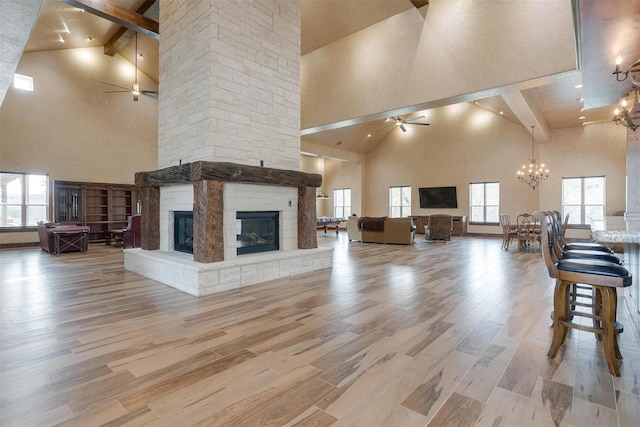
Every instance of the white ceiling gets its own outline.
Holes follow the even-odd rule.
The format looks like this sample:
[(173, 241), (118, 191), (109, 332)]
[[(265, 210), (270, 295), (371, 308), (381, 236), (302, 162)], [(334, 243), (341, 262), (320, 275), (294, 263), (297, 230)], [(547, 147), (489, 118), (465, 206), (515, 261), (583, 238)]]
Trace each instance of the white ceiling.
[[(505, 118), (517, 123), (523, 122), (521, 104), (538, 116), (535, 120), (542, 120), (546, 128), (550, 130), (580, 125), (584, 122), (611, 121), (614, 104), (631, 89), (631, 84), (617, 82), (611, 74), (615, 66), (615, 57), (620, 54), (624, 64), (631, 64), (640, 57), (640, 0), (578, 0), (573, 2), (578, 11), (579, 62), (581, 69), (573, 73), (565, 73), (562, 77), (524, 83), (516, 90), (521, 94), (514, 103), (513, 96), (514, 88), (495, 88), (487, 98), (475, 99), (477, 105), (497, 114), (502, 111)], [(305, 54), (413, 7), (422, 6), (418, 10), (424, 15), (428, 13), (428, 5), (424, 6), (425, 0), (301, 0), (301, 53)], [(64, 49), (104, 45), (121, 26), (56, 0), (46, 0), (26, 45), (25, 51)], [(382, 119), (362, 122), (354, 117), (354, 125), (328, 130), (303, 132), (302, 140), (329, 147), (365, 154), (391, 131), (375, 132), (387, 123)], [(143, 56), (138, 62), (139, 69), (154, 80), (158, 81), (158, 41), (142, 34), (138, 40), (138, 52)], [(135, 11), (145, 0), (109, 0), (125, 9)], [(132, 39), (119, 53), (134, 63), (134, 44)], [(158, 15), (158, 1), (145, 15), (156, 20)], [(577, 84), (585, 85), (581, 90), (574, 89)], [(369, 133), (371, 137), (363, 139)]]

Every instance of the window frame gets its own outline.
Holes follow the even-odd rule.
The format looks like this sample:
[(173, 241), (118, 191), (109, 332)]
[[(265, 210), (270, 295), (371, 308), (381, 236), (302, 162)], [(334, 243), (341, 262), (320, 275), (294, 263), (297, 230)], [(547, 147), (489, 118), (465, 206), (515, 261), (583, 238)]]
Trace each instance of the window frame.
[[(8, 195), (7, 191), (0, 192), (0, 218), (7, 218), (7, 208), (12, 207), (19, 206), (21, 211), (20, 218), (21, 224), (14, 226), (0, 223), (0, 231), (5, 232), (35, 230), (38, 224), (28, 224), (30, 207), (43, 207), (45, 212), (45, 217), (39, 220), (44, 220), (48, 217), (50, 210), (50, 189), (51, 181), (49, 175), (45, 173), (36, 173), (18, 172), (0, 171), (0, 186), (4, 181), (4, 175), (20, 175), (21, 195), (19, 203), (12, 202), (10, 203), (6, 200), (2, 200), (2, 197)], [(42, 177), (46, 178), (44, 196), (44, 203), (36, 203), (30, 202), (28, 198), (29, 194), (29, 176)]]
[[(400, 207), (400, 217), (409, 217), (412, 215), (411, 210), (412, 205), (411, 202), (412, 186), (390, 186), (389, 189), (389, 218), (395, 218), (392, 214), (394, 207)], [(401, 206), (395, 206), (392, 203), (393, 197), (391, 192), (395, 190), (400, 190), (400, 196)], [(409, 205), (403, 205), (402, 202), (403, 199), (402, 196), (403, 189), (408, 189), (410, 197), (409, 198)]]
[[(344, 202), (346, 192), (348, 191), (349, 197), (349, 201), (351, 201), (351, 188), (339, 188), (333, 190), (334, 199), (333, 214), (335, 218), (348, 218), (350, 214), (345, 212), (351, 211), (351, 203), (347, 205), (343, 203), (340, 205), (337, 204), (338, 198), (338, 193), (342, 191), (342, 199)], [(337, 210), (339, 207), (343, 210), (343, 215), (337, 215)]]
[[(562, 208), (562, 215), (563, 221), (566, 216), (566, 206), (580, 206), (580, 216), (581, 221), (586, 221), (586, 206), (601, 206), (602, 208), (603, 220), (606, 215), (606, 175), (594, 175), (592, 176), (562, 177), (561, 186)], [(603, 191), (602, 197), (603, 203), (602, 205), (590, 204), (585, 204), (585, 179), (592, 179), (595, 178), (600, 178), (604, 181), (602, 186)], [(565, 182), (568, 180), (580, 180), (580, 193), (581, 203), (577, 205), (575, 204), (566, 204), (564, 199), (565, 197)], [(571, 215), (567, 226), (569, 228), (590, 228), (592, 225), (585, 222), (575, 223), (571, 223)]]
[[(469, 183), (469, 225), (488, 225), (492, 226), (500, 224), (499, 219), (499, 214), (496, 222), (492, 222), (486, 221), (487, 215), (487, 207), (496, 207), (497, 212), (501, 211), (500, 210), (500, 181), (489, 181), (485, 182), (473, 182)], [(486, 188), (487, 184), (494, 184), (498, 185), (498, 205), (489, 205), (486, 201), (487, 197), (487, 193)], [(483, 196), (483, 205), (474, 205), (473, 202), (473, 189), (472, 189), (474, 185), (481, 185), (484, 187)], [(473, 221), (472, 211), (474, 207), (482, 207), (483, 221)]]

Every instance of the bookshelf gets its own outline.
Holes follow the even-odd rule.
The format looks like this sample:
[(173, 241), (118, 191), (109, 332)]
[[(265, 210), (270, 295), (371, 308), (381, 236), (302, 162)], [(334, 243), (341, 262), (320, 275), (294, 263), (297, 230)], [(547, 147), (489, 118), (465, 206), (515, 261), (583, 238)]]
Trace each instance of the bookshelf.
[(55, 221), (61, 223), (68, 223), (86, 225), (90, 227), (89, 242), (96, 242), (104, 241), (107, 237), (109, 230), (126, 228), (128, 216), (135, 212), (135, 185), (83, 182), (55, 181), (54, 186), (54, 197)]

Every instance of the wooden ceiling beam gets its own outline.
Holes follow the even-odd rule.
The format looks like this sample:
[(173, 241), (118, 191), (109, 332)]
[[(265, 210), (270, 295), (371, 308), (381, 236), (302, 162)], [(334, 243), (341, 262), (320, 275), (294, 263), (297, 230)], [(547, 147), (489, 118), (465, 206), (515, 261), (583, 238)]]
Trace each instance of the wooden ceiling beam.
[[(111, 56), (113, 56), (121, 50), (134, 36), (135, 32), (125, 27), (120, 27), (106, 43), (104, 46), (104, 54)], [(142, 15), (158, 1), (156, 0), (146, 0), (135, 12)]]
[(105, 0), (61, 0), (62, 2), (84, 10), (95, 15), (113, 22), (132, 30), (146, 35), (155, 39), (159, 39), (159, 23), (138, 13), (127, 10), (117, 5)]

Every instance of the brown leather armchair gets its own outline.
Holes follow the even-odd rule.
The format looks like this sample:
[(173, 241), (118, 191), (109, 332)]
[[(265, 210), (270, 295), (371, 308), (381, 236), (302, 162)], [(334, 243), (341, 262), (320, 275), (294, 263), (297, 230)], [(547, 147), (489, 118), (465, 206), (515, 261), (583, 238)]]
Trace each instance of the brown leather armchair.
[(453, 218), (451, 215), (441, 214), (434, 214), (429, 216), (427, 229), (429, 233), (427, 240), (434, 241), (451, 241), (451, 234), (453, 227)]
[(141, 215), (137, 215), (129, 216), (127, 228), (123, 229), (123, 245), (126, 249), (127, 246), (136, 248), (141, 246)]

